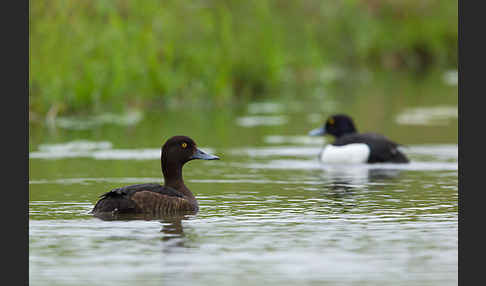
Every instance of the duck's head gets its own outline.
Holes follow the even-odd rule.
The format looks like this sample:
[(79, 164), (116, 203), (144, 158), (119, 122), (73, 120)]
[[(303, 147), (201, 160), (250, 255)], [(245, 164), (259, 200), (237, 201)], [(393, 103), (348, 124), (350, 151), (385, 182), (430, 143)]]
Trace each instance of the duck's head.
[(219, 160), (219, 157), (206, 153), (197, 148), (196, 143), (190, 138), (186, 136), (174, 136), (167, 140), (162, 147), (162, 152), (161, 156), (163, 161), (178, 163), (182, 165), (187, 162), (193, 160), (197, 159), (208, 160)]
[(309, 132), (308, 135), (313, 136), (321, 136), (329, 134), (334, 136), (338, 138), (339, 137), (346, 134), (353, 133), (357, 132), (353, 120), (349, 116), (342, 114), (337, 114), (329, 117), (321, 128), (314, 129)]

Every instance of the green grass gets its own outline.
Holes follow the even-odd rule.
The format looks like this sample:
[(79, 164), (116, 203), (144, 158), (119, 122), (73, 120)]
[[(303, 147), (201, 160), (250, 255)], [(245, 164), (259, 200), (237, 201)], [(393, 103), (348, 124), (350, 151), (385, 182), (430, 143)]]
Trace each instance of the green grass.
[(379, 1), (365, 0), (321, 1), (317, 0), (297, 1), (284, 0), (210, 1), (181, 1), (49, 0), (30, 1), (30, 111), (37, 114), (58, 113), (89, 113), (107, 110), (122, 111), (128, 108), (150, 108), (186, 102), (195, 104), (223, 105), (235, 100), (275, 93), (297, 86), (322, 83), (320, 71), (334, 67), (403, 70), (418, 72), (432, 68), (455, 69), (457, 64), (457, 1), (431, 0), (427, 1), (411, 0)]

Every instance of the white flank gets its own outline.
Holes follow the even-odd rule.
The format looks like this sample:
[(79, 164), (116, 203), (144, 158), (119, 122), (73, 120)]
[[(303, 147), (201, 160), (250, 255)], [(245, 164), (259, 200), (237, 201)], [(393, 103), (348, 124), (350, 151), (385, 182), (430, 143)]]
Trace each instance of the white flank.
[(320, 156), (321, 161), (325, 163), (344, 163), (349, 164), (366, 163), (368, 159), (370, 153), (370, 149), (366, 144), (362, 143), (347, 144), (349, 145), (339, 146), (327, 145), (321, 153)]

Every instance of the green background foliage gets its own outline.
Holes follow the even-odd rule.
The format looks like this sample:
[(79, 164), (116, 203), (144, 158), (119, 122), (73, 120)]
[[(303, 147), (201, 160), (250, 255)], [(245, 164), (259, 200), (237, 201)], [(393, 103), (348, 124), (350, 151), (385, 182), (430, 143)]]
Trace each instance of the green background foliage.
[(217, 106), (248, 98), (260, 97), (292, 91), (303, 86), (325, 85), (323, 71), (341, 69), (368, 69), (420, 73), (432, 69), (457, 69), (457, 1), (419, 0), (384, 1), (368, 0), (322, 1), (315, 0), (297, 1), (284, 0), (214, 1), (136, 1), (122, 0), (112, 1), (92, 0), (80, 1), (48, 0), (44, 1), (30, 1), (30, 71), (29, 80), (30, 94), (29, 109), (32, 114), (94, 113), (108, 110), (122, 111), (128, 108), (143, 109), (186, 103)]

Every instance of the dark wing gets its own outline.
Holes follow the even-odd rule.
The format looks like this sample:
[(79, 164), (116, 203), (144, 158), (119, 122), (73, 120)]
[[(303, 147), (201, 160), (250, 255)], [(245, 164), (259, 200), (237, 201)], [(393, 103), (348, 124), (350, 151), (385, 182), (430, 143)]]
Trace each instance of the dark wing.
[(183, 197), (183, 195), (174, 189), (167, 187), (154, 183), (149, 183), (145, 184), (141, 184), (125, 186), (123, 187), (114, 189), (100, 196), (101, 198), (124, 196), (122, 197), (130, 198), (135, 192), (142, 191), (149, 191), (167, 195), (179, 197)]
[(374, 133), (352, 133), (354, 134), (345, 135), (335, 140), (336, 141), (331, 144), (337, 146), (342, 146), (347, 144), (358, 143), (364, 143), (368, 145), (370, 149), (370, 155), (367, 163), (391, 162), (394, 163), (408, 163), (409, 161), (407, 157), (398, 149), (399, 144), (396, 143), (390, 140), (386, 137), (382, 135)]
[(170, 197), (182, 198), (184, 196), (174, 189), (157, 184), (150, 183), (148, 184), (141, 184), (126, 186), (114, 189), (100, 196), (101, 198), (96, 204), (91, 213), (108, 212), (116, 211), (118, 213), (135, 213), (140, 211), (134, 200), (132, 200), (133, 195), (143, 191), (156, 193)]

